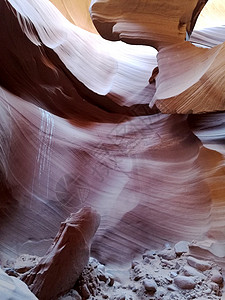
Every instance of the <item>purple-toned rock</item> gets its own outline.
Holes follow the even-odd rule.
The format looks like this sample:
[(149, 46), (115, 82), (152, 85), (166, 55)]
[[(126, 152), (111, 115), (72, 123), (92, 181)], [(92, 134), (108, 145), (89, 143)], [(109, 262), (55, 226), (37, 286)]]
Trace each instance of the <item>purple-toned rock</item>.
[(172, 249), (165, 249), (161, 251), (158, 253), (159, 258), (160, 257), (161, 257), (166, 260), (172, 260), (176, 258), (176, 254), (174, 250)]
[(90, 249), (91, 240), (95, 233), (100, 223), (100, 215), (90, 207), (84, 207), (76, 213), (71, 214), (61, 225), (60, 229), (51, 246), (46, 254), (41, 260), (39, 264), (24, 275), (22, 279), (29, 287), (32, 292), (37, 296), (39, 300), (50, 300), (57, 299), (57, 297), (71, 289), (79, 277), (85, 266), (88, 262)]
[(211, 264), (209, 262), (197, 259), (193, 257), (188, 257), (187, 260), (188, 264), (193, 267), (199, 270), (200, 271), (205, 271), (211, 269)]
[(183, 268), (183, 272), (185, 276), (194, 276), (201, 277), (205, 277), (205, 275), (194, 268), (190, 266), (184, 266)]
[(211, 275), (211, 280), (216, 283), (219, 284), (221, 284), (223, 281), (223, 277), (218, 270), (215, 269), (211, 271), (212, 277)]
[(177, 243), (176, 243), (174, 247), (174, 249), (175, 253), (179, 256), (183, 254), (183, 253), (187, 253), (189, 250), (189, 243), (186, 241), (181, 241)]
[(144, 287), (146, 291), (151, 292), (156, 292), (157, 288), (157, 285), (154, 279), (145, 279), (143, 282)]
[(179, 288), (184, 289), (194, 289), (196, 285), (196, 284), (193, 278), (192, 277), (188, 277), (179, 275), (175, 279), (174, 277), (174, 282)]

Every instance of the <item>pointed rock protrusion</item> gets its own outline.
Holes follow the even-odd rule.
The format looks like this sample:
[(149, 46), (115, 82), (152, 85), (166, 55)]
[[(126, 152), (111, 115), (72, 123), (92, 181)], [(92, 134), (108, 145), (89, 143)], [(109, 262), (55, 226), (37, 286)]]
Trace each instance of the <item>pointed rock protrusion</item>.
[(32, 292), (37, 296), (39, 300), (46, 300), (55, 299), (62, 294), (68, 291), (75, 283), (83, 270), (83, 269), (88, 262), (91, 242), (91, 240), (95, 233), (100, 223), (100, 216), (96, 211), (89, 207), (84, 207), (76, 213), (71, 214), (61, 225), (60, 229), (47, 253), (41, 260), (39, 264), (24, 275), (22, 279), (29, 287)]

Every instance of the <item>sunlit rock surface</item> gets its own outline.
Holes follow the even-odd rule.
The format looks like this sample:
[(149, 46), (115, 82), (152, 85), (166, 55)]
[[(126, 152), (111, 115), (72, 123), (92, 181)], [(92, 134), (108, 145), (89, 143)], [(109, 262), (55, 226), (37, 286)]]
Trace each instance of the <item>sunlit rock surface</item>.
[(186, 36), (186, 31), (190, 33), (192, 30), (197, 17), (207, 1), (203, 0), (182, 1), (176, 0), (169, 1), (163, 0), (133, 0), (128, 2), (125, 0), (92, 0), (90, 10), (92, 19), (96, 27), (102, 36), (108, 39), (115, 40), (119, 39), (134, 44), (145, 44), (159, 48), (167, 46), (184, 40)]
[[(93, 241), (92, 254), (102, 262), (125, 263), (146, 249), (181, 240), (210, 240), (219, 247), (220, 257), (224, 257), (225, 228), (224, 147), (224, 112), (187, 116), (186, 114), (224, 109), (224, 40), (206, 45), (208, 47), (217, 46), (211, 49), (201, 49), (185, 41), (186, 29), (190, 32), (201, 3), (197, 1), (181, 1), (173, 8), (171, 2), (164, 9), (162, 19), (154, 34), (149, 35), (150, 23), (143, 31), (139, 23), (135, 28), (131, 27), (131, 37), (122, 40), (151, 46), (133, 45), (105, 40), (88, 27), (81, 26), (86, 17), (78, 19), (70, 8), (70, 16), (63, 12), (67, 19), (47, 0), (22, 1), (10, 0), (0, 3), (1, 17), (1, 31), (0, 80), (0, 129), (1, 205), (0, 250), (2, 263), (8, 258), (24, 253), (42, 255), (46, 252), (58, 230), (60, 224), (70, 213), (78, 211), (82, 206), (91, 206), (101, 214), (101, 223)], [(138, 5), (129, 7), (126, 2), (120, 2), (121, 7), (133, 18), (127, 10), (138, 11)], [(183, 44), (185, 58), (175, 59), (177, 48)], [(159, 65), (159, 73), (150, 85), (149, 80), (153, 71)], [(100, 8), (97, 1), (92, 1), (92, 16), (95, 20), (94, 9)], [(126, 27), (128, 23), (127, 13), (118, 26)], [(168, 51), (172, 52), (164, 62), (160, 57)], [(196, 98), (192, 102), (193, 88), (197, 84)], [(66, 1), (52, 1), (59, 8)], [(195, 49), (193, 57), (191, 50), (189, 58), (185, 56), (189, 49)], [(174, 96), (175, 100), (168, 104), (168, 96)], [(141, 18), (136, 15), (132, 24)], [(106, 38), (111, 26), (102, 27), (107, 29)], [(162, 37), (157, 34), (168, 30)], [(144, 1), (151, 6), (154, 1)], [(164, 102), (165, 98), (166, 109), (161, 108)], [(165, 93), (164, 97), (157, 97), (161, 93)], [(157, 51), (151, 45), (159, 49), (158, 58)], [(159, 109), (170, 114), (162, 114)], [(111, 14), (110, 9), (103, 12)], [(210, 96), (204, 101), (205, 94)], [(139, 0), (140, 7), (145, 8)]]

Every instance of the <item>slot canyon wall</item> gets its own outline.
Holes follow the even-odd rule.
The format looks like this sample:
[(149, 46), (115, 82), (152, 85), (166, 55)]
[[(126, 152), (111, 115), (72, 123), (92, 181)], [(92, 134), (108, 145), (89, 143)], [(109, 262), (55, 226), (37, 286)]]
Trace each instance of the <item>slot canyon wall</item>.
[(222, 263), (225, 256), (225, 51), (225, 4), (223, 0), (193, 0), (189, 1), (141, 0), (126, 1), (122, 0), (69, 1), (57, 0), (1, 0), (0, 5), (0, 48), (0, 179), (0, 248), (1, 262), (24, 253), (43, 256), (51, 244), (62, 222), (71, 214), (86, 206), (93, 207), (101, 216), (101, 222), (93, 240), (91, 254), (104, 263), (122, 264), (132, 260), (138, 254), (151, 247), (158, 248), (167, 242), (174, 243), (181, 240), (196, 241)]

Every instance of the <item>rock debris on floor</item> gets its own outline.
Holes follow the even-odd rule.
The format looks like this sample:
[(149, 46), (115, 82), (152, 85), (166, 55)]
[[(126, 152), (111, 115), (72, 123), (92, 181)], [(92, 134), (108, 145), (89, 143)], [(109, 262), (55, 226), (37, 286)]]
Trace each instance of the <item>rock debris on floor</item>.
[(89, 263), (85, 268), (76, 285), (74, 290), (72, 290), (64, 296), (59, 300), (73, 300), (71, 299), (81, 300), (85, 299), (96, 300), (104, 299), (115, 300), (190, 300), (194, 299), (199, 300), (207, 300), (205, 299), (217, 300), (222, 299), (223, 281), (222, 269), (212, 261), (200, 260), (193, 257), (188, 253), (188, 243), (183, 241), (178, 243), (173, 247), (166, 245), (165, 249), (158, 251), (149, 250), (145, 252), (141, 258), (132, 262), (130, 266), (126, 269), (119, 269), (106, 267), (93, 258), (90, 258)]

